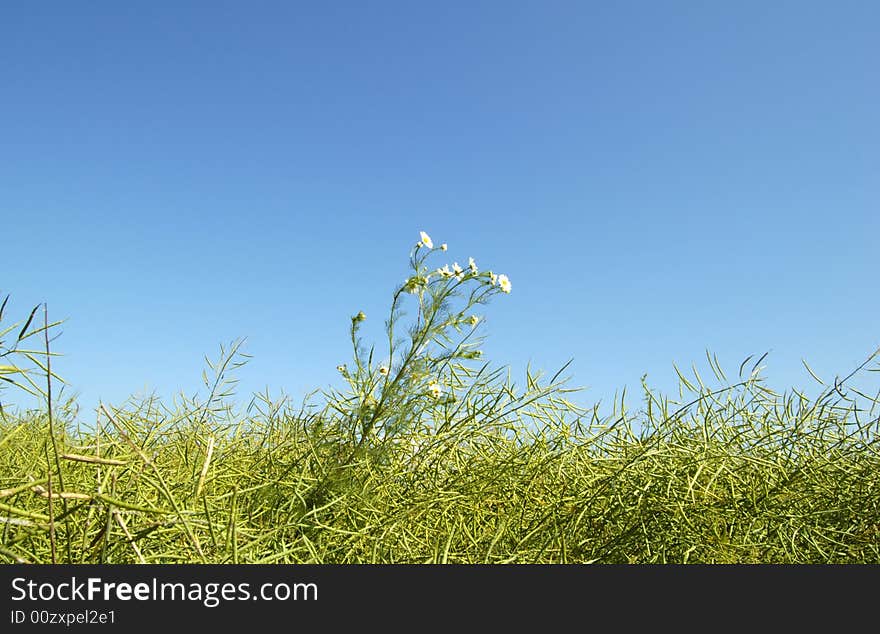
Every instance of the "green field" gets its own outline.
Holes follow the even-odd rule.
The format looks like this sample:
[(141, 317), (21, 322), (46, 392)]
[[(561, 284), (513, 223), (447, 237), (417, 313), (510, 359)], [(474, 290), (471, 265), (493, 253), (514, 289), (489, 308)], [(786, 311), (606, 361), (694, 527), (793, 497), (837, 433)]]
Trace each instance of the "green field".
[[(473, 267), (446, 271), (427, 266), (440, 249), (425, 241), (411, 253), (411, 276), (394, 295), (387, 321), (387, 343), (366, 347), (358, 335), (364, 314), (351, 317), (352, 360), (339, 368), (347, 388), (317, 393), (304, 405), (257, 394), (248, 407), (237, 407), (230, 396), (236, 367), (245, 360), (236, 341), (205, 371), (205, 396), (169, 405), (152, 398), (99, 408), (97, 419), (84, 427), (73, 402), (57, 402), (39, 411), (4, 411), (0, 427), (0, 559), (8, 562), (138, 563), (549, 563), (880, 563), (880, 407), (876, 353), (810, 398), (796, 390), (780, 394), (765, 386), (758, 359), (749, 359), (729, 378), (711, 355), (712, 382), (680, 374), (680, 390), (669, 396), (650, 391), (615, 402), (608, 413), (574, 404), (564, 371), (550, 377), (492, 367), (479, 353), (480, 314), (489, 300), (511, 291), (508, 279)], [(55, 327), (38, 311), (18, 322), (0, 325), (0, 374), (8, 390), (23, 389), (46, 396), (61, 379), (50, 374), (47, 334)]]

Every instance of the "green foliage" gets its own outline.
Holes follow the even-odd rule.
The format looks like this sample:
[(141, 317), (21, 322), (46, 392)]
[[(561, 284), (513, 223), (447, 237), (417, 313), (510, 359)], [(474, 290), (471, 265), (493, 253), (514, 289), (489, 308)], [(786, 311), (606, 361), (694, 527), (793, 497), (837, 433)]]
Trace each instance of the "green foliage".
[(425, 234), (411, 256), (412, 274), (394, 294), (381, 356), (358, 338), (363, 312), (351, 318), (352, 362), (339, 366), (347, 387), (322, 393), (320, 400), (295, 407), (289, 399), (256, 394), (245, 413), (231, 405), (232, 371), (243, 362), (239, 341), (224, 349), (204, 377), (208, 399), (181, 398), (170, 408), (152, 398), (118, 407), (101, 406), (94, 428), (76, 428), (74, 410), (56, 407), (53, 427), (46, 412), (10, 416), (0, 423), (0, 560), (29, 562), (396, 563), (680, 562), (701, 563), (880, 563), (880, 456), (880, 399), (855, 386), (856, 379), (875, 376), (877, 352), (851, 374), (828, 385), (812, 400), (798, 391), (778, 395), (764, 384), (758, 363), (741, 365), (736, 381), (729, 381), (715, 358), (709, 355), (714, 384), (678, 371), (681, 388), (676, 397), (655, 393), (643, 381), (642, 404), (635, 410), (622, 397), (607, 415), (572, 403), (562, 370), (548, 380), (527, 370), (520, 385), (507, 371), (479, 362), (476, 310), (497, 293), (510, 292), (509, 280), (470, 268), (429, 270), (426, 260), (440, 252)]
[[(13, 388), (37, 397), (46, 397), (45, 379), (48, 372), (55, 381), (64, 382), (51, 371), (48, 357), (56, 355), (48, 350), (48, 345), (41, 347), (40, 336), (47, 342), (49, 333), (62, 323), (44, 321), (40, 324), (37, 314), (41, 305), (34, 306), (26, 319), (6, 325), (4, 321), (10, 297), (8, 293), (0, 302), (0, 417), (4, 413), (2, 395), (4, 388)], [(42, 374), (42, 382), (37, 382)]]

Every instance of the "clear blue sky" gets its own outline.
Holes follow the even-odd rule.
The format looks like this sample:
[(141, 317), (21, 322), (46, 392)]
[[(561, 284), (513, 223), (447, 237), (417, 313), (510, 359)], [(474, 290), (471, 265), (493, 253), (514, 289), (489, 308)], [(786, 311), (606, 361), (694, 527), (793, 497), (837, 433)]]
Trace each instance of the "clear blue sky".
[(567, 360), (586, 404), (638, 386), (642, 374), (660, 388), (676, 385), (672, 362), (708, 371), (703, 353), (710, 348), (732, 374), (747, 355), (769, 351), (766, 374), (775, 387), (809, 384), (802, 357), (824, 378), (847, 372), (880, 344), (880, 302), (877, 291), (880, 226), (880, 4), (873, 2), (258, 2), (168, 2), (8, 3), (0, 18), (0, 289), (11, 294), (10, 316), (22, 317), (32, 305), (46, 300), (51, 316), (68, 320), (54, 347), (66, 356), (55, 363), (88, 413), (100, 398), (115, 404), (146, 389), (166, 397), (198, 389), (204, 356), (235, 337), (246, 336), (253, 361), (240, 371), (240, 400), (265, 387), (294, 395), (339, 382), (335, 366), (349, 359), (348, 316), (363, 309), (376, 342), (392, 290), (406, 275), (407, 253), (421, 230), (450, 245), (449, 258), (509, 274), (514, 291), (488, 306), (486, 357), (521, 374), (528, 360), (551, 373)]

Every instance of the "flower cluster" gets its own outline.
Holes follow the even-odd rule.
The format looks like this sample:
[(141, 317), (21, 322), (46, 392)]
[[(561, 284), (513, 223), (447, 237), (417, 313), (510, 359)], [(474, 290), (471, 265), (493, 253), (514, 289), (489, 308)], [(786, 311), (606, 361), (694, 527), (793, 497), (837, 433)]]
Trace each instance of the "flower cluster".
[[(404, 289), (411, 293), (417, 293), (420, 287), (426, 285), (433, 274), (446, 279), (454, 278), (458, 282), (469, 278), (478, 277), (485, 277), (485, 283), (491, 286), (498, 287), (502, 292), (510, 294), (512, 286), (509, 279), (505, 274), (497, 275), (490, 271), (480, 275), (478, 267), (473, 257), (468, 257), (467, 272), (457, 261), (452, 263), (451, 268), (449, 264), (445, 264), (424, 276), (415, 276), (404, 282)], [(420, 240), (416, 245), (417, 249), (425, 247), (433, 250), (433, 240), (426, 232), (420, 231)], [(439, 248), (443, 251), (447, 251), (448, 245), (444, 242)]]
[[(468, 257), (465, 266), (456, 261), (430, 266), (427, 260), (437, 252), (447, 252), (449, 246), (445, 242), (437, 245), (428, 233), (421, 231), (410, 255), (410, 273), (394, 293), (389, 319), (385, 323), (388, 339), (388, 349), (381, 362), (374, 363), (373, 347), (363, 347), (357, 334), (366, 316), (361, 310), (351, 317), (351, 338), (355, 355), (351, 369), (342, 363), (336, 368), (350, 386), (350, 395), (339, 395), (340, 410), (347, 413), (357, 434), (361, 436), (395, 433), (409, 425), (417, 425), (434, 414), (428, 413), (439, 405), (455, 402), (468, 377), (476, 377), (466, 362), (481, 359), (482, 353), (477, 347), (482, 339), (473, 332), (484, 320), (473, 311), (497, 293), (511, 293), (511, 283), (506, 275), (480, 269), (473, 257)], [(413, 323), (407, 325), (407, 336), (400, 337), (403, 308), (409, 293), (417, 302)], [(464, 298), (464, 306), (454, 308), (453, 298)]]

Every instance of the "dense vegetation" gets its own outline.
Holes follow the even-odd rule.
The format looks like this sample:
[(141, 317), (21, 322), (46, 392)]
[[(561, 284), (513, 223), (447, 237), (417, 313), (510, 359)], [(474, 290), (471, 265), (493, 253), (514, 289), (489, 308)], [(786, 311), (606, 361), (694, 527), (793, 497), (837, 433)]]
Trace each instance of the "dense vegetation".
[[(444, 251), (423, 234), (411, 255), (411, 275), (393, 296), (384, 351), (364, 347), (358, 335), (363, 313), (351, 317), (352, 361), (338, 368), (348, 384), (344, 391), (328, 390), (305, 406), (259, 394), (240, 412), (229, 399), (236, 366), (244, 361), (237, 341), (205, 372), (206, 398), (167, 405), (152, 398), (99, 409), (96, 423), (84, 428), (71, 401), (38, 411), (4, 411), (0, 424), (0, 557), (8, 562), (239, 562), (443, 562), (456, 563), (555, 562), (782, 562), (787, 563), (880, 562), (880, 399), (855, 384), (876, 376), (878, 352), (812, 399), (795, 390), (780, 395), (765, 386), (758, 361), (748, 360), (731, 381), (712, 357), (713, 384), (680, 374), (681, 390), (672, 398), (645, 388), (638, 409), (617, 401), (608, 413), (574, 404), (562, 373), (549, 378), (527, 372), (521, 381), (481, 360), (478, 309), (491, 298), (511, 291), (510, 280), (475, 266), (430, 269), (426, 261)], [(48, 334), (55, 325), (35, 314), (0, 331), (0, 379), (47, 397), (52, 385)], [(417, 310), (407, 323), (403, 311), (408, 301)]]

